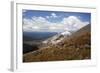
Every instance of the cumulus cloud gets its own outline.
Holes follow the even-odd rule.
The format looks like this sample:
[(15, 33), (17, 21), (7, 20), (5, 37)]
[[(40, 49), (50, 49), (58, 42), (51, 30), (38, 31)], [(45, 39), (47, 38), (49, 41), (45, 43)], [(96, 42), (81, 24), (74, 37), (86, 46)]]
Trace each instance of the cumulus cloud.
[(46, 16), (47, 19), (51, 18), (49, 17), (51, 16)]
[(65, 17), (62, 21), (62, 25), (63, 24), (71, 30), (77, 30), (87, 25), (88, 23), (89, 25), (89, 22), (85, 22), (81, 21), (78, 17), (74, 16), (70, 16), (66, 18)]
[[(24, 18), (23, 21), (23, 30), (26, 31), (39, 31), (54, 32), (58, 32), (69, 31), (74, 30), (75, 31), (83, 27), (88, 24), (89, 24), (89, 22), (85, 22), (81, 21), (78, 17), (74, 16), (70, 16), (65, 18), (64, 17), (62, 21), (58, 23), (59, 22), (54, 23), (49, 21), (46, 19), (48, 17), (44, 18), (46, 17), (34, 17), (36, 16), (32, 17), (32, 19), (28, 19)], [(52, 13), (52, 15), (51, 13), (52, 17), (56, 17), (56, 14)]]
[(56, 17), (58, 16), (54, 13), (51, 13), (51, 17), (57, 18)]
[(55, 18), (59, 17), (55, 14), (57, 13), (51, 13), (51, 15), (50, 16), (46, 16), (47, 19), (51, 18)]

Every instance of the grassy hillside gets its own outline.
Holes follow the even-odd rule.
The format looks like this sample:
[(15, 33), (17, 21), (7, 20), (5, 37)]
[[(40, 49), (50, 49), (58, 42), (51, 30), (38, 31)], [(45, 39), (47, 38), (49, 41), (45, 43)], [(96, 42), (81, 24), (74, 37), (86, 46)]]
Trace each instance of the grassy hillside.
[(48, 45), (47, 47), (41, 48), (38, 50), (28, 53), (23, 55), (23, 62), (31, 62), (44, 61), (48, 61), (63, 60), (77, 60), (90, 59), (91, 57), (91, 36), (90, 29), (90, 25), (87, 26), (81, 29), (68, 38), (63, 38), (65, 39), (61, 42), (55, 45)]

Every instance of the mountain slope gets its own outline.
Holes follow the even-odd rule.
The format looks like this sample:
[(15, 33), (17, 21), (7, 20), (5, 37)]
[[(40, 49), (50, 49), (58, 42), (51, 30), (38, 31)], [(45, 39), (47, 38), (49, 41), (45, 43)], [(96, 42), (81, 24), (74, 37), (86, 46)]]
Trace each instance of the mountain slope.
[(67, 31), (57, 34), (54, 36), (43, 41), (42, 43), (49, 45), (54, 44), (56, 44), (60, 42), (65, 38), (63, 37), (67, 37), (71, 35), (72, 34), (68, 31)]
[(91, 25), (90, 24), (86, 26), (74, 33), (69, 37), (65, 38), (61, 43), (63, 44), (66, 43), (66, 45), (71, 44), (77, 46), (77, 45), (81, 46), (79, 45), (89, 44), (90, 46), (91, 40), (91, 27), (90, 29)]
[(71, 35), (69, 36), (71, 37), (59, 37), (63, 39), (62, 41), (56, 44), (48, 45), (46, 46), (48, 47), (41, 47), (39, 50), (35, 51), (25, 54), (24, 54), (23, 58), (23, 62), (29, 62), (44, 61), (48, 61), (63, 60), (77, 60), (90, 59), (91, 57), (91, 26), (90, 24), (82, 28), (76, 32)]

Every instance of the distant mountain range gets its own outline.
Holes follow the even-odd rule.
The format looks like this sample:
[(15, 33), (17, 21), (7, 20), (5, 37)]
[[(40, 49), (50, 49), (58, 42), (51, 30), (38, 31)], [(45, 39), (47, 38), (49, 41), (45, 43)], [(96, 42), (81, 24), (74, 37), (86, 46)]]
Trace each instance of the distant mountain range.
[(42, 41), (53, 36), (57, 34), (57, 32), (43, 32), (39, 31), (41, 32), (23, 32), (23, 41), (38, 41), (42, 40)]

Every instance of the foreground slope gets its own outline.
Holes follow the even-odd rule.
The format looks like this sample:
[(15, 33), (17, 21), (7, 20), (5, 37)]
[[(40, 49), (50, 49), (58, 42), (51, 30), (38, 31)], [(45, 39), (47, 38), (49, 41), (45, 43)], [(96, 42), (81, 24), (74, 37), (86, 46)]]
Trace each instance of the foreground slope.
[(74, 33), (69, 37), (64, 37), (64, 39), (60, 42), (56, 44), (48, 45), (48, 46), (43, 48), (42, 46), (39, 50), (33, 51), (29, 53), (23, 55), (23, 62), (29, 62), (44, 61), (48, 61), (63, 60), (77, 60), (90, 59), (91, 57), (91, 26), (90, 24), (82, 28), (76, 32)]

